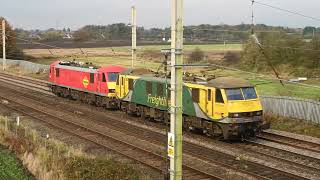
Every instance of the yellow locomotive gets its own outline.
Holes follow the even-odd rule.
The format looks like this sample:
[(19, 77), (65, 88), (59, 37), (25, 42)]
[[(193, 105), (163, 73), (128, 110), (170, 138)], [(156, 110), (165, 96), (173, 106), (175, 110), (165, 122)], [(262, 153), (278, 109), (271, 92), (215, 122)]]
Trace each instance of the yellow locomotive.
[[(202, 132), (211, 136), (219, 136), (225, 139), (241, 138), (249, 136), (253, 136), (268, 124), (262, 122), (262, 116), (263, 112), (259, 97), (254, 86), (248, 82), (239, 78), (221, 77), (205, 82), (185, 82), (183, 86), (183, 128), (190, 130), (201, 130)], [(124, 111), (145, 118), (149, 118), (158, 121), (169, 123), (170, 116), (168, 111), (170, 104), (170, 83), (168, 79), (156, 77), (144, 74), (137, 74), (132, 71), (126, 71), (119, 74), (118, 80), (116, 86), (116, 94), (118, 99), (119, 107)]]

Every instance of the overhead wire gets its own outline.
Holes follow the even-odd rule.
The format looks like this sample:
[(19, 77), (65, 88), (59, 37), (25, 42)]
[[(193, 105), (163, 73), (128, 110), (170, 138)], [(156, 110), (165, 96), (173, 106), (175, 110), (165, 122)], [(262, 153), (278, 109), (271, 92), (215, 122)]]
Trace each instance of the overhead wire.
[[(292, 14), (300, 16), (306, 18), (311, 19), (316, 21), (320, 21), (320, 18), (313, 17), (308, 15), (302, 14), (302, 13), (290, 10), (279, 7), (273, 5), (267, 4), (257, 0), (254, 0), (254, 3), (262, 5), (268, 7), (278, 10), (286, 12)], [(253, 0), (249, 0), (251, 1)]]
[[(279, 80), (278, 78), (273, 78), (269, 76), (262, 74), (248, 71), (240, 70), (242, 69), (233, 68), (225, 66), (212, 63), (211, 63), (207, 66), (213, 66), (225, 69), (230, 70), (241, 72), (248, 74), (254, 75), (256, 76), (260, 76), (270, 80)], [(320, 86), (308, 84), (304, 83), (292, 82), (288, 80), (281, 78), (280, 80), (282, 80), (284, 82), (292, 84), (299, 85), (311, 88), (315, 88), (320, 89)]]

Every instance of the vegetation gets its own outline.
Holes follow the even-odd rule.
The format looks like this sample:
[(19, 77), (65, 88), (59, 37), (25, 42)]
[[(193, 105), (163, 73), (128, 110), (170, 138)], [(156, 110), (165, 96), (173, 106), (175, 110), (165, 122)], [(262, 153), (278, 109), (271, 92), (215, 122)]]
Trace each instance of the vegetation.
[[(12, 29), (8, 21), (7, 21), (2, 17), (0, 17), (0, 25), (2, 22), (2, 20), (5, 20), (6, 24), (6, 57), (10, 59), (24, 59), (24, 55), (22, 51), (17, 47), (16, 40), (16, 35), (14, 31)], [(2, 52), (3, 44), (2, 45), (3, 40), (2, 39), (2, 35), (0, 38), (0, 46), (1, 52)], [(0, 56), (2, 59), (2, 53), (1, 54), (0, 52)], [(0, 32), (2, 32), (1, 30)]]
[(253, 40), (249, 40), (245, 45), (242, 54), (241, 66), (245, 69), (249, 70), (266, 71), (271, 71), (271, 67), (268, 63), (270, 62), (273, 66), (277, 67), (279, 72), (293, 75), (300, 76), (314, 77), (319, 76), (320, 71), (320, 58), (319, 54), (320, 50), (320, 38), (317, 36), (313, 38), (311, 42), (307, 42), (303, 39), (299, 37), (293, 37), (283, 33), (267, 33), (259, 35), (259, 40), (263, 47), (264, 55)]
[[(80, 148), (74, 148), (54, 139), (45, 139), (33, 129), (32, 130), (25, 126), (16, 127), (10, 119), (2, 117), (0, 117), (0, 143), (8, 147), (20, 158), (31, 173), (38, 179), (139, 179), (142, 175), (131, 166), (113, 160), (105, 157), (98, 157), (84, 153)], [(0, 179), (14, 179), (19, 176), (19, 172), (10, 158), (2, 155), (3, 151), (0, 150)], [(9, 171), (1, 171), (5, 167), (1, 162), (5, 162), (7, 167), (11, 164)], [(8, 121), (8, 131), (4, 131), (5, 121)], [(16, 179), (27, 179), (22, 177)], [(17, 167), (22, 167), (18, 165)], [(2, 176), (6, 178), (1, 178)]]
[(291, 118), (287, 118), (271, 115), (265, 115), (264, 117), (267, 121), (271, 122), (271, 128), (274, 129), (278, 130), (285, 131), (298, 134), (306, 135), (315, 137), (320, 138), (320, 125), (318, 124), (316, 124), (310, 123), (304, 120), (299, 120)]
[(11, 152), (5, 147), (1, 145), (0, 146), (0, 179), (17, 179), (21, 180), (34, 179), (32, 175), (23, 167), (21, 162), (16, 158), (15, 154)]
[(202, 61), (203, 60), (204, 60), (205, 55), (203, 51), (198, 47), (194, 49), (188, 57), (188, 59), (187, 59), (189, 63), (193, 63)]
[(139, 178), (139, 174), (132, 168), (128, 166), (124, 165), (122, 165), (114, 161), (109, 159), (100, 158), (90, 159), (92, 158), (76, 157), (66, 163), (65, 175), (66, 179), (77, 179), (81, 180), (88, 179), (105, 179), (112, 180), (125, 179), (138, 180)]
[[(203, 25), (191, 26), (185, 26), (184, 29), (185, 42), (202, 42), (223, 43), (224, 41), (231, 42), (242, 42), (247, 40), (250, 34), (251, 26), (250, 24), (229, 25), (222, 24), (218, 25), (201, 24)], [(85, 31), (89, 36), (88, 40), (93, 41), (118, 40), (130, 41), (131, 35), (131, 27), (124, 23), (115, 23), (117, 24), (103, 25), (87, 25), (75, 31)], [(16, 31), (19, 35), (20, 38), (31, 39), (42, 41), (52, 41), (50, 40), (61, 41), (68, 40), (69, 37), (60, 35), (71, 35), (76, 32), (69, 29), (69, 28), (61, 30), (51, 28), (47, 30), (31, 30), (29, 31), (21, 29), (16, 29)], [(137, 27), (137, 35), (138, 41), (168, 41), (170, 37), (171, 31), (169, 27), (165, 28), (153, 28), (147, 29), (143, 27)], [(300, 29), (269, 26), (262, 24), (255, 25), (256, 31), (277, 31), (291, 34), (293, 36), (301, 36), (301, 31)], [(55, 31), (57, 36), (54, 38), (45, 38), (49, 32), (49, 34)], [(308, 38), (310, 34), (310, 27), (306, 27), (304, 33)], [(313, 34), (313, 26), (311, 30)]]

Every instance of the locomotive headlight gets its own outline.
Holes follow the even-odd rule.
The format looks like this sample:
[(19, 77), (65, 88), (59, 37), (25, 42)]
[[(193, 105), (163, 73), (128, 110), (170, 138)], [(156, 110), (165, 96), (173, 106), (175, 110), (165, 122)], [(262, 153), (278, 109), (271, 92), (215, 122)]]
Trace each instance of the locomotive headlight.
[(239, 118), (240, 117), (240, 113), (230, 113), (229, 116), (231, 118)]
[(232, 115), (234, 116), (233, 117), (237, 118), (240, 117), (240, 114), (236, 113)]
[(256, 116), (261, 116), (262, 115), (262, 111), (258, 111), (253, 114)]

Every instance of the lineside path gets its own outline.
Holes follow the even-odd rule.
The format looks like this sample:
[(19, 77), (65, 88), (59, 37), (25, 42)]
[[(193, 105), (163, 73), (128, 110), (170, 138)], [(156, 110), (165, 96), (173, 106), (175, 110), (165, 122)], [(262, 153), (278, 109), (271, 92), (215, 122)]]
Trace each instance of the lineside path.
[[(284, 179), (300, 179), (303, 177), (284, 172), (277, 168), (272, 168), (257, 164), (242, 160), (240, 163), (235, 157), (227, 155), (217, 151), (210, 149), (198, 146), (191, 143), (184, 143), (185, 153), (185, 157), (190, 160), (191, 165), (193, 162), (200, 161), (202, 162), (202, 167), (208, 167), (208, 171), (214, 171), (210, 170), (210, 165), (214, 164), (218, 167), (224, 167), (228, 169), (231, 169), (240, 173), (246, 174), (257, 179), (272, 179), (277, 177), (281, 177)], [(166, 141), (166, 137), (158, 134), (146, 136), (146, 133), (151, 134), (153, 132), (145, 132), (146, 130), (141, 128), (139, 129), (136, 127), (126, 125), (120, 122), (118, 117), (112, 120), (108, 115), (108, 120), (109, 126), (113, 125), (113, 129), (116, 129), (125, 133), (143, 140), (148, 143), (152, 142), (159, 147), (165, 147), (165, 144), (162, 144)], [(47, 104), (53, 104), (53, 102), (49, 102), (48, 100), (44, 100), (39, 97), (38, 101), (48, 101)], [(95, 115), (91, 119), (103, 119), (102, 115), (99, 117)], [(239, 167), (242, 163), (246, 165), (244, 169)], [(60, 107), (66, 110), (66, 107)], [(98, 124), (97, 121), (93, 123)], [(106, 126), (105, 122), (103, 125)], [(26, 96), (25, 94), (21, 96)], [(56, 101), (52, 99), (51, 101)], [(69, 112), (74, 112), (74, 110), (72, 111)]]

